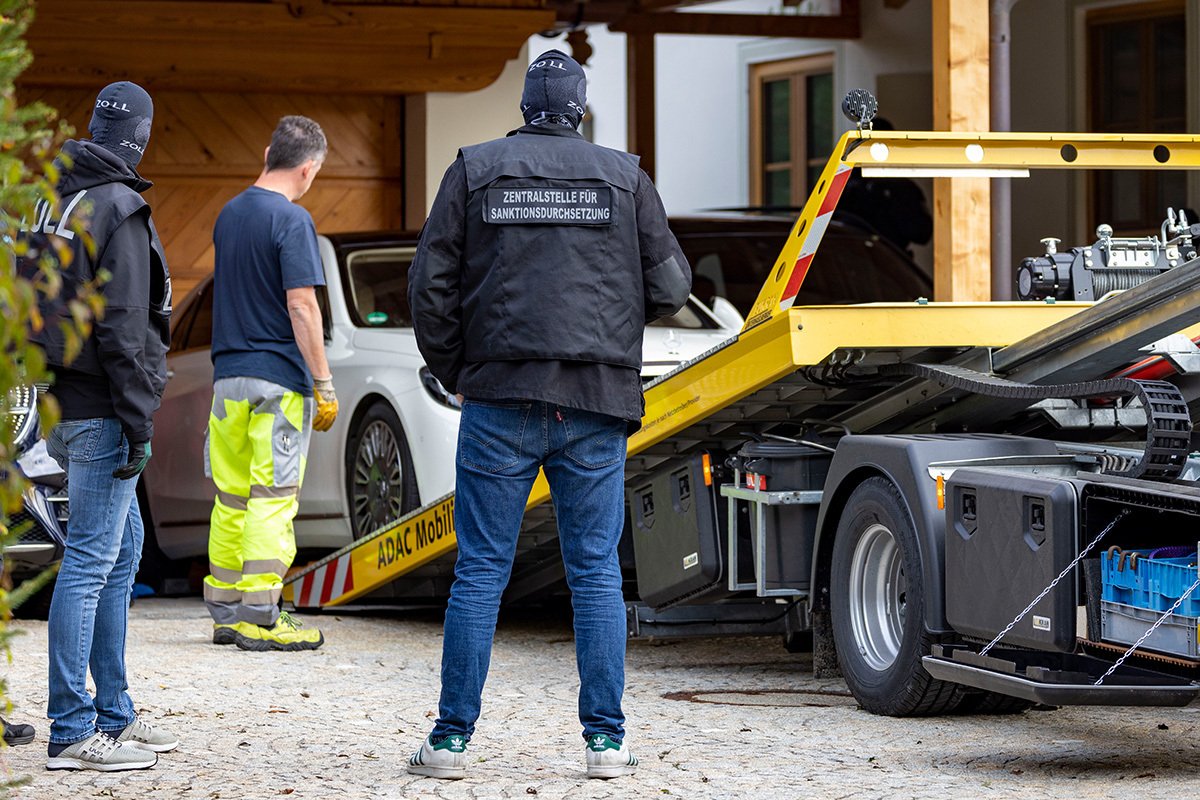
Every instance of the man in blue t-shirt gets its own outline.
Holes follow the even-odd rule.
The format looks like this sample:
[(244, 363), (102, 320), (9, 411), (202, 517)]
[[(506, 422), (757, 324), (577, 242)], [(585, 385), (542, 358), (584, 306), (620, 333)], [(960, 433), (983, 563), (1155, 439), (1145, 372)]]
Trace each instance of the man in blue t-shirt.
[(215, 257), (212, 359), (214, 366), (214, 398), (208, 427), (207, 464), (217, 489), (211, 520), (209, 543), (210, 575), (205, 578), (205, 602), (214, 620), (213, 642), (251, 650), (314, 650), (324, 642), (320, 630), (303, 627), (279, 608), (283, 577), (296, 554), (293, 526), (311, 430), (329, 430), (337, 414), (337, 403), (325, 354), (322, 321), (314, 287), (326, 284), (311, 215), (295, 202), (309, 189), (325, 158), (328, 145), (319, 124), (304, 116), (282, 117), (267, 148), (265, 168), (255, 183), (224, 206), (214, 228)]

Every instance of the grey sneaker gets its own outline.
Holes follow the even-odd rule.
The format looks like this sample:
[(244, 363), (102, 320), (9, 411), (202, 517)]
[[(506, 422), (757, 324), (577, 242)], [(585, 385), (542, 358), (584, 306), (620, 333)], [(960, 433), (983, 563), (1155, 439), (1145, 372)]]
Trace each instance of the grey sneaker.
[(412, 774), (442, 779), (455, 780), (464, 778), (466, 771), (466, 759), (467, 739), (460, 735), (451, 735), (434, 745), (428, 736), (420, 748), (409, 759), (407, 771)]
[(46, 764), (47, 770), (94, 770), (106, 772), (147, 769), (156, 765), (158, 758), (157, 754), (140, 749), (129, 743), (121, 743), (104, 733), (98, 732), (89, 738), (73, 744), (61, 751), (58, 755), (49, 757)]
[(587, 771), (587, 777), (607, 779), (633, 774), (638, 764), (638, 760), (624, 742), (618, 742), (603, 734), (595, 734), (589, 738), (585, 747)]
[(113, 731), (111, 735), (120, 743), (128, 743), (140, 749), (157, 753), (168, 752), (178, 747), (179, 741), (176, 737), (160, 729), (155, 729), (139, 718), (119, 732)]

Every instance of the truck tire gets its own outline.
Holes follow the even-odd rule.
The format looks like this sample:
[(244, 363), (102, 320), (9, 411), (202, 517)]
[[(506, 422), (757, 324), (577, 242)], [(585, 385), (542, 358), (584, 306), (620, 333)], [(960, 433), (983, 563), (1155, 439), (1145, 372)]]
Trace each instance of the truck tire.
[(834, 544), (830, 592), (833, 629), (839, 666), (853, 696), (867, 712), (889, 716), (916, 716), (949, 713), (959, 705), (963, 695), (956, 685), (933, 679), (925, 670), (921, 661), (936, 641), (924, 628), (924, 589), (915, 527), (896, 487), (882, 476), (866, 479), (850, 495), (838, 524)]

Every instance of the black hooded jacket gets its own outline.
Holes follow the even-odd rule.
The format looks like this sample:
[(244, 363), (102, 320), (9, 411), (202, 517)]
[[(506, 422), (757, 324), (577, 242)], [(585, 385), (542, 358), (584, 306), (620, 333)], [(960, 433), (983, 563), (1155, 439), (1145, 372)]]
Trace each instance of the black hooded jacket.
[(499, 140), (464, 148), (446, 173), (424, 229), (409, 274), (409, 296), (417, 342), (429, 368), (448, 391), (465, 393), (469, 398), (539, 400), (634, 420), (641, 419), (641, 352), (644, 324), (677, 311), (686, 302), (692, 277), (686, 258), (668, 227), (662, 202), (634, 156), (594, 145), (567, 127), (527, 125)]
[[(131, 166), (105, 148), (88, 141), (68, 141), (62, 151), (68, 159), (58, 186), (58, 207), (43, 201), (21, 235), (30, 248), (17, 264), (22, 273), (31, 276), (52, 235), (66, 240), (73, 252), (71, 263), (62, 269), (63, 285), (59, 297), (40, 301), (44, 327), (34, 335), (56, 376), (51, 392), (60, 404), (63, 420), (117, 416), (129, 442), (149, 441), (153, 433), (152, 420), (166, 383), (166, 364), (171, 306), (171, 282), (162, 246), (150, 216), (150, 208), (140, 194), (151, 186)], [(105, 307), (77, 356), (67, 364), (62, 322), (71, 319), (68, 303), (82, 287), (103, 272), (110, 275), (100, 288)], [(92, 248), (69, 228), (78, 222), (94, 243)]]

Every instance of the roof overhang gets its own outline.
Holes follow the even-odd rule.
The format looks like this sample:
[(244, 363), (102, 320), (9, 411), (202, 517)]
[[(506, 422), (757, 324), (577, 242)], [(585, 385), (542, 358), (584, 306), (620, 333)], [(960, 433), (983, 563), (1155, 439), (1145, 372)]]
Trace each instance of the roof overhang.
[(127, 0), (118, 4), (98, 4), (92, 0), (58, 0), (40, 4), (27, 37), (35, 62), (21, 77), (22, 84), (91, 87), (126, 78), (158, 90), (403, 94), (436, 91), (471, 91), (491, 84), (532, 34), (554, 27), (554, 11), (541, 8), (540, 0), (512, 0), (499, 7), (466, 3), (414, 5), (307, 2), (246, 2), (242, 0)]

